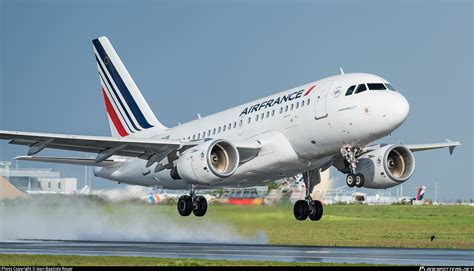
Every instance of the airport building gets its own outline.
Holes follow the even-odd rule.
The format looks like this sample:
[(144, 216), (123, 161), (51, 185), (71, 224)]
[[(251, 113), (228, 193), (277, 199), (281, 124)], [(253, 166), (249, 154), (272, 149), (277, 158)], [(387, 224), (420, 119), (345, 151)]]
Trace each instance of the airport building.
[(29, 168), (11, 168), (9, 163), (4, 162), (0, 164), (0, 176), (6, 179), (17, 188), (28, 193), (63, 193), (67, 194), (77, 192), (77, 178), (61, 178), (60, 173), (51, 169)]

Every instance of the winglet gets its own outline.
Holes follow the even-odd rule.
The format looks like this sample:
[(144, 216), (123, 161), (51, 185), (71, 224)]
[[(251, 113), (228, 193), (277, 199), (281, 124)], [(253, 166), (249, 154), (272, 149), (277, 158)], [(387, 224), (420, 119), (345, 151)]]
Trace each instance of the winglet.
[(344, 72), (341, 66), (340, 69), (340, 73), (343, 74), (344, 74)]
[[(457, 145), (451, 145), (453, 146), (449, 146), (449, 150), (451, 156), (452, 155), (454, 150)], [(448, 139), (445, 139), (447, 143), (460, 143), (458, 142), (454, 142)]]

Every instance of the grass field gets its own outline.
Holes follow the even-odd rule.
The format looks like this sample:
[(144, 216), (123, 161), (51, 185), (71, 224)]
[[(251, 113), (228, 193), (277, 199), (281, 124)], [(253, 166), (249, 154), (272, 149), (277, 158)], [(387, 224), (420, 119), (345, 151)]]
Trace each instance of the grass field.
[(107, 240), (193, 242), (247, 242), (286, 245), (341, 246), (439, 248), (457, 248), (474, 249), (474, 207), (464, 206), (429, 206), (395, 205), (379, 206), (357, 205), (324, 205), (324, 217), (319, 221), (297, 221), (293, 216), (292, 205), (286, 204), (267, 206), (236, 206), (215, 204), (209, 205), (208, 211), (205, 217), (182, 217), (178, 215), (175, 205), (152, 205), (139, 201), (111, 202), (83, 197), (38, 197), (7, 202), (0, 210), (0, 218), (9, 223), (2, 223), (3, 230), (0, 230), (0, 240), (24, 238), (44, 239)]
[[(212, 219), (216, 221), (222, 221), (232, 224), (243, 235), (254, 235), (260, 232), (266, 233), (269, 244), (332, 246), (402, 247), (427, 248), (463, 248), (474, 249), (474, 208), (466, 206), (427, 206), (394, 205), (384, 206), (350, 205), (333, 205), (325, 206), (322, 220), (315, 222), (309, 220), (303, 221), (298, 221), (294, 219), (291, 205), (266, 206), (252, 206), (248, 207), (215, 205), (210, 205), (205, 219)], [(176, 212), (175, 206), (158, 206), (170, 213)], [(186, 223), (203, 218), (183, 218), (176, 218)], [(435, 237), (431, 242), (431, 236)]]
[[(151, 205), (137, 201), (106, 202), (100, 199), (60, 197), (41, 197), (6, 202), (0, 211), (0, 217), (11, 223), (4, 224), (0, 234), (0, 240), (7, 238), (36, 238), (93, 240), (103, 238), (107, 240), (225, 242), (250, 242), (284, 245), (340, 246), (437, 248), (455, 248), (474, 249), (474, 208), (467, 206), (428, 206), (395, 205), (383, 206), (351, 205), (333, 205), (325, 206), (323, 219), (319, 222), (294, 220), (291, 204), (268, 206), (235, 206), (214, 204), (209, 206), (207, 216), (199, 218), (192, 215), (188, 217), (180, 217), (177, 213), (175, 205)], [(136, 257), (101, 256), (31, 255), (0, 255), (0, 265), (61, 265), (66, 266), (89, 265), (168, 265), (176, 266), (253, 265), (331, 265), (316, 263), (294, 263), (243, 261), (231, 261), (192, 259), (171, 259)]]

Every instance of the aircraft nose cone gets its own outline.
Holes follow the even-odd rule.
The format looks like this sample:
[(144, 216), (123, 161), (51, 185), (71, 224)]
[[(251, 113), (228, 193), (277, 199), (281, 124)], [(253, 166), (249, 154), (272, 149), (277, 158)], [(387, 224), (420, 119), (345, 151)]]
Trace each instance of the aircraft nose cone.
[(398, 111), (397, 116), (401, 124), (403, 122), (407, 119), (410, 109), (410, 106), (408, 101), (407, 100), (403, 95), (399, 94), (399, 98), (396, 100)]
[(386, 109), (387, 109), (387, 115), (391, 121), (389, 122), (395, 127), (390, 127), (392, 128), (396, 128), (400, 126), (407, 118), (410, 110), (410, 108), (409, 104), (407, 100), (404, 96), (397, 92), (396, 93), (392, 93), (391, 92), (392, 96)]

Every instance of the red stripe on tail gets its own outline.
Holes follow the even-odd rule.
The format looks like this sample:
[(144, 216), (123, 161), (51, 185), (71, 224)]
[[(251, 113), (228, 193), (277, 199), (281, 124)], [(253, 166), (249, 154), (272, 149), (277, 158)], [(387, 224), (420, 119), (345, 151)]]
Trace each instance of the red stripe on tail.
[(117, 131), (121, 137), (124, 137), (129, 135), (122, 124), (112, 105), (109, 100), (102, 86), (102, 92), (103, 94), (107, 112), (113, 123)]

